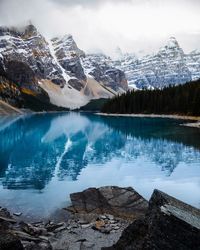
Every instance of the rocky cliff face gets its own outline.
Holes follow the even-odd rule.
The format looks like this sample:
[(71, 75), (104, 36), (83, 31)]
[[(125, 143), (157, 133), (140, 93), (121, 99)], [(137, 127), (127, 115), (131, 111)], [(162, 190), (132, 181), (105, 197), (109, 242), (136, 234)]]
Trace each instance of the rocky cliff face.
[[(6, 72), (8, 67), (13, 61), (20, 64), (24, 64), (26, 68), (29, 68), (29, 72), (25, 70), (25, 72), (16, 72), (15, 79), (11, 80), (18, 81), (22, 81), (27, 83), (33, 80), (34, 76), (38, 78), (45, 79), (49, 79), (53, 80), (53, 79), (58, 77), (61, 72), (60, 70), (53, 60), (48, 47), (48, 44), (45, 39), (37, 30), (33, 25), (30, 25), (24, 28), (24, 30), (20, 31), (14, 29), (2, 28), (0, 30), (0, 52), (3, 59)], [(8, 78), (10, 75), (8, 71)]]
[[(117, 56), (114, 60), (107, 56), (102, 54), (87, 54), (79, 48), (71, 35), (66, 35), (63, 37), (57, 37), (47, 41), (32, 24), (20, 30), (13, 28), (0, 28), (0, 70), (1, 98), (19, 107), (26, 106), (26, 102), (22, 101), (24, 97), (28, 100), (32, 98), (32, 103), (40, 101), (62, 107), (66, 107), (72, 109), (78, 108), (88, 103), (91, 99), (108, 98), (128, 90), (128, 84), (133, 87), (138, 89), (147, 88), (161, 88), (170, 84), (178, 84), (187, 82), (200, 78), (200, 52), (196, 50), (186, 55), (174, 37), (170, 38), (166, 45), (153, 55), (148, 55), (139, 59), (133, 54), (123, 54), (118, 47)], [(14, 88), (17, 95), (13, 95)], [(8, 97), (4, 98), (6, 92)]]
[(185, 54), (175, 38), (171, 37), (168, 41), (165, 46), (161, 48), (158, 52), (151, 55), (145, 56), (139, 59), (133, 54), (128, 54), (122, 55), (115, 61), (113, 65), (118, 68), (124, 71), (129, 83), (132, 87), (140, 89), (145, 88), (161, 88), (165, 86), (171, 85), (175, 85), (185, 83), (190, 81), (195, 80), (200, 78), (200, 54), (197, 50), (189, 54)]
[(65, 107), (73, 109), (84, 105), (94, 98), (110, 97), (119, 92), (127, 90), (128, 86), (123, 72), (106, 64), (106, 69), (101, 67), (101, 61), (96, 62), (95, 66), (98, 70), (100, 78), (90, 75), (89, 77), (85, 70), (83, 62), (86, 57), (84, 52), (80, 50), (70, 34), (61, 38), (57, 38), (47, 41), (38, 31), (33, 25), (29, 25), (23, 29), (19, 30), (12, 28), (0, 28), (0, 75), (5, 78), (0, 83), (12, 82), (20, 92), (26, 95), (36, 96), (57, 106)]
[(127, 80), (123, 71), (110, 66), (111, 64), (111, 59), (108, 57), (102, 54), (90, 54), (86, 56), (82, 59), (82, 63), (85, 70), (86, 74), (91, 76), (95, 78), (95, 80), (102, 83), (102, 85), (103, 85), (111, 90), (113, 90), (116, 92), (123, 92), (128, 90)]

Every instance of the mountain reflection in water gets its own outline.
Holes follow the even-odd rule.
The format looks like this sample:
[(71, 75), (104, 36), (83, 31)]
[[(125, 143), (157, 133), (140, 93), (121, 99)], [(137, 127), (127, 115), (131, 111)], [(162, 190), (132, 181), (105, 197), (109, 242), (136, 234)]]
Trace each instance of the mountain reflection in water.
[(132, 186), (141, 193), (144, 197), (148, 198), (154, 188), (158, 188), (171, 194), (195, 206), (199, 206), (200, 198), (200, 134), (198, 129), (186, 128), (179, 125), (180, 121), (174, 120), (154, 118), (101, 117), (91, 114), (83, 114), (71, 112), (67, 113), (41, 114), (20, 117), (0, 118), (0, 206), (6, 206), (14, 211), (19, 210), (30, 216), (33, 212), (41, 216), (45, 216), (61, 206), (66, 204), (70, 193), (78, 191), (90, 186), (114, 185), (125, 186)]

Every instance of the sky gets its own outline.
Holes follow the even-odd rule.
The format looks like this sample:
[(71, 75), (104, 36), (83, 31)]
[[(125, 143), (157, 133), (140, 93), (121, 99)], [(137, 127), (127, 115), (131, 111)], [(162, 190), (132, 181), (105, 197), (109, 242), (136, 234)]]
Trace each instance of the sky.
[(162, 46), (165, 45), (167, 40), (172, 36), (176, 37), (181, 47), (187, 52), (200, 48), (200, 0), (0, 0), (0, 26), (23, 26), (30, 22), (33, 23), (44, 36), (49, 38), (66, 34), (72, 34), (79, 47), (88, 52), (103, 52), (107, 54), (111, 54), (115, 51), (116, 47), (120, 47), (123, 52), (132, 52), (140, 54), (144, 54), (156, 51)]

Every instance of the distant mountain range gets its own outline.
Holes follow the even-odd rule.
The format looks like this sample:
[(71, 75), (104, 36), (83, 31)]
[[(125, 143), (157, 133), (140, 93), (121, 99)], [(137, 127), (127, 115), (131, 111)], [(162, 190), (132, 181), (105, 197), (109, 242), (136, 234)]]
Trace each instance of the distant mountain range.
[(113, 66), (118, 68), (125, 72), (127, 78), (130, 86), (137, 89), (141, 89), (146, 88), (150, 89), (159, 88), (170, 85), (175, 85), (184, 83), (199, 79), (200, 77), (200, 51), (196, 50), (188, 54), (184, 53), (183, 49), (179, 45), (175, 37), (171, 37), (167, 42), (165, 46), (160, 48), (158, 52), (150, 55), (143, 56), (142, 58), (138, 58), (133, 54), (123, 54), (118, 47), (117, 51), (118, 57), (114, 62)]
[(161, 88), (170, 84), (180, 84), (200, 78), (200, 51), (194, 51), (189, 54), (185, 54), (174, 37), (170, 38), (166, 45), (153, 55), (148, 55), (138, 59), (134, 54), (123, 54), (118, 47), (117, 58), (113, 59), (103, 54), (87, 54), (79, 48), (71, 35), (66, 35), (60, 38), (55, 38), (48, 40), (43, 37), (33, 25), (29, 25), (22, 29), (0, 27), (0, 98), (9, 103), (19, 107), (34, 107), (35, 103), (43, 109), (56, 109), (56, 107), (62, 107), (72, 109), (76, 109), (87, 104), (92, 100), (102, 98), (109, 98), (127, 91), (131, 87), (138, 89), (144, 89)]

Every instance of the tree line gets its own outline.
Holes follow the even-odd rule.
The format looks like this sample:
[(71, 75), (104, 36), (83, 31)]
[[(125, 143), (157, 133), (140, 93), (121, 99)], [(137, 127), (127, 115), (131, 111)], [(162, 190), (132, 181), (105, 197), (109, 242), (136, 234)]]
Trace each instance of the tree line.
[(124, 114), (139, 113), (148, 114), (152, 113), (157, 114), (172, 114), (189, 115), (200, 116), (200, 80), (196, 81), (190, 82), (182, 85), (174, 86), (169, 86), (162, 89), (148, 90), (135, 90), (129, 91), (121, 95), (116, 96), (104, 104), (101, 111), (105, 113), (119, 113)]

